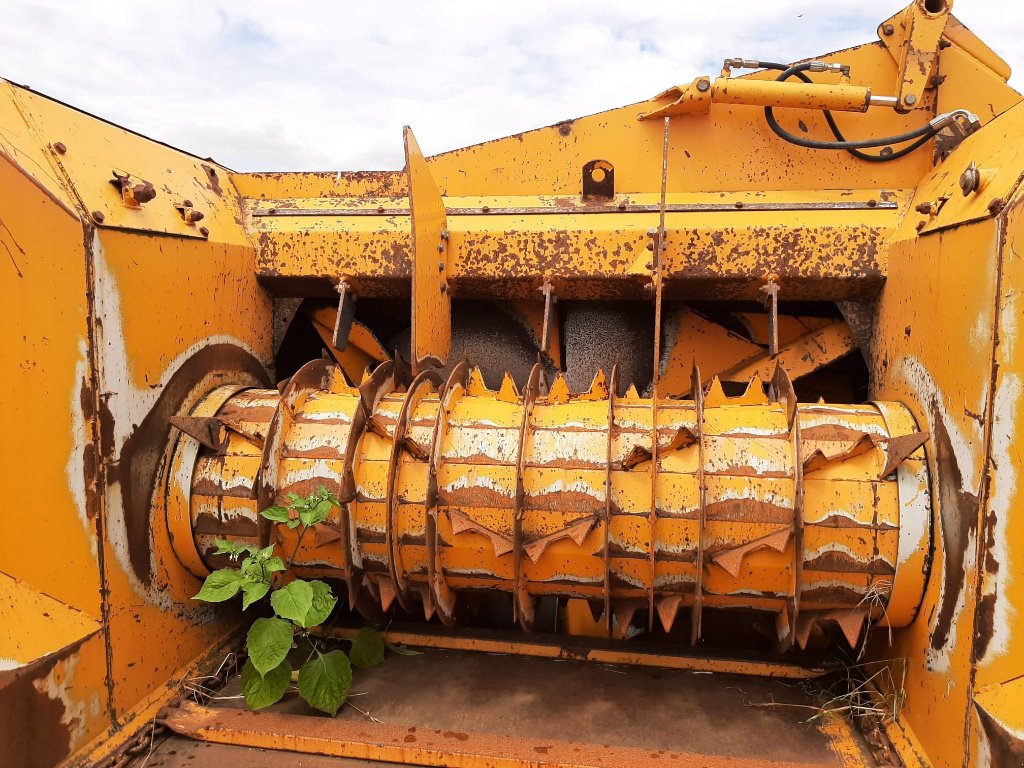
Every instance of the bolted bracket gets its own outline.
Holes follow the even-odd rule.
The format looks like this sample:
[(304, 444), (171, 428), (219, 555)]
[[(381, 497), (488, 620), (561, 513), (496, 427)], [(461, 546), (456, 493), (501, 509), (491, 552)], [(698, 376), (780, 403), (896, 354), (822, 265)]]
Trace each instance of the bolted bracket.
[(111, 172), (113, 177), (110, 181), (111, 185), (115, 186), (121, 194), (124, 205), (130, 208), (140, 208), (142, 204), (146, 203), (154, 199), (157, 195), (154, 185), (147, 181), (133, 179), (131, 175), (126, 173), (122, 174), (115, 170)]

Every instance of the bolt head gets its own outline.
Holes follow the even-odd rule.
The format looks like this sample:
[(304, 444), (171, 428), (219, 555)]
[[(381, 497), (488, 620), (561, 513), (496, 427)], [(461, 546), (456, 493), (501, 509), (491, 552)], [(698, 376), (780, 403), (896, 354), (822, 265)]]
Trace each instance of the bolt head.
[(890, 36), (894, 33), (894, 26), (891, 24), (885, 24), (882, 28), (883, 35)]
[(711, 86), (710, 82), (706, 79), (702, 79), (698, 81), (696, 86), (698, 91), (703, 93), (709, 91)]
[(208, 228), (204, 226), (199, 228), (200, 233), (204, 238), (208, 237), (210, 232)]
[(52, 144), (52, 147), (55, 152), (60, 155), (64, 155), (67, 151), (66, 147), (63, 143), (58, 141)]
[(904, 99), (904, 103), (908, 105), (912, 105), (916, 103), (917, 99), (916, 95), (912, 94), (908, 94)]
[(959, 183), (962, 193), (966, 197), (978, 189), (980, 182), (980, 175), (976, 164), (973, 160), (960, 176)]
[(105, 221), (105, 216), (102, 212), (97, 210), (91, 213), (91, 217), (95, 223), (101, 224)]

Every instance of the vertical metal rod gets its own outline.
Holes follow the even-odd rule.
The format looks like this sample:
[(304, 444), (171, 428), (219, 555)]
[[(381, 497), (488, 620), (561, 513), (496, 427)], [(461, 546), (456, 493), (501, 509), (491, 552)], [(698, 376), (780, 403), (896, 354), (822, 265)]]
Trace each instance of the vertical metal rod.
[(603, 550), (604, 570), (604, 618), (606, 633), (610, 639), (612, 635), (611, 586), (610, 534), (612, 518), (612, 448), (615, 419), (615, 400), (618, 383), (618, 365), (614, 364), (611, 370), (609, 385), (608, 408), (608, 436), (606, 458), (605, 498), (605, 520)]
[(695, 645), (701, 634), (703, 599), (703, 571), (705, 554), (704, 547), (706, 521), (706, 496), (704, 434), (704, 396), (701, 380), (701, 375), (696, 363), (694, 362), (691, 379), (692, 394), (694, 403), (698, 453), (697, 470), (698, 494), (697, 537), (697, 550), (695, 559), (694, 596), (691, 612), (691, 645)]
[(532, 628), (533, 618), (533, 604), (525, 586), (522, 572), (523, 538), (522, 524), (525, 496), (524, 477), (526, 445), (530, 428), (530, 419), (534, 403), (538, 394), (543, 367), (541, 363), (535, 363), (532, 369), (523, 394), (523, 413), (519, 439), (513, 517), (513, 546), (514, 568), (513, 595), (513, 615), (523, 629), (528, 631)]
[(649, 514), (650, 540), (650, 587), (648, 595), (648, 628), (653, 631), (655, 615), (656, 537), (657, 521), (658, 435), (658, 389), (660, 368), (662, 303), (663, 299), (662, 255), (666, 245), (666, 231), (665, 227), (670, 129), (670, 118), (666, 117), (664, 121), (664, 130), (661, 185), (659, 208), (659, 223), (657, 232), (653, 240), (653, 283), (655, 298), (654, 341), (652, 391), (652, 436), (651, 459), (651, 505)]

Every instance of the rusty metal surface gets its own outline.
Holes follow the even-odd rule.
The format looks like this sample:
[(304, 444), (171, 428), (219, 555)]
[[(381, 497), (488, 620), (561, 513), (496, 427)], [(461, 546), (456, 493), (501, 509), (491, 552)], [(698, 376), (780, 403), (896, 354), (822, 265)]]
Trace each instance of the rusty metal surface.
[[(393, 625), (384, 634), (389, 642), (416, 647), (520, 656), (689, 671), (696, 673), (721, 673), (793, 680), (807, 680), (822, 676), (839, 668), (833, 662), (817, 659), (809, 663), (792, 663), (782, 657), (748, 652), (744, 655), (705, 647), (697, 651), (672, 643), (654, 643), (638, 640), (626, 645), (597, 637), (567, 637), (538, 634), (527, 637), (507, 631), (489, 631), (477, 629), (442, 630), (412, 625)], [(335, 628), (323, 634), (335, 638), (351, 638), (357, 629)]]
[[(704, 766), (861, 766), (874, 764), (847, 727), (836, 732), (806, 724), (799, 708), (785, 705), (813, 705), (815, 700), (799, 688), (772, 680), (724, 675), (703, 675), (671, 670), (636, 669), (449, 651), (428, 651), (417, 657), (391, 657), (384, 665), (361, 673), (356, 683), (358, 707), (383, 722), (372, 722), (349, 706), (335, 719), (303, 716), (299, 701), (290, 698), (263, 714), (237, 709), (237, 699), (214, 700), (206, 710), (193, 707), (165, 711), (161, 719), (173, 729), (196, 738), (354, 757), (379, 758), (424, 765), (607, 766), (666, 764)], [(226, 697), (236, 692), (237, 684), (223, 690)], [(781, 706), (751, 706), (774, 701)]]

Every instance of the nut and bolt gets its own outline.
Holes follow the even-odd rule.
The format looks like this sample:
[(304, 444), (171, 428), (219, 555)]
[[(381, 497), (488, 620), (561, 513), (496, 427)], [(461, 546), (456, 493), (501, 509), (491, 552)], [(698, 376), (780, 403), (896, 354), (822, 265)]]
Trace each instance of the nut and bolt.
[(441, 261), (438, 265), (438, 271), (440, 272), (444, 272), (445, 270), (445, 263)]
[(91, 217), (95, 223), (101, 224), (105, 221), (105, 216), (102, 212), (97, 210), (91, 213)]
[(894, 25), (886, 23), (888, 24), (883, 25), (882, 29), (882, 33), (886, 36), (890, 36), (894, 34)]
[(928, 215), (932, 213), (934, 209), (934, 206), (932, 202), (923, 202), (918, 204), (914, 209), (919, 213)]
[(62, 155), (66, 154), (67, 148), (63, 143), (58, 141), (52, 144), (52, 148), (57, 154)]
[(208, 228), (204, 226), (205, 227), (200, 227), (199, 230), (200, 234), (205, 238), (209, 237), (210, 232)]
[(977, 191), (980, 185), (980, 174), (976, 164), (973, 160), (960, 176), (959, 183), (963, 196), (968, 196), (973, 192)]

